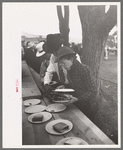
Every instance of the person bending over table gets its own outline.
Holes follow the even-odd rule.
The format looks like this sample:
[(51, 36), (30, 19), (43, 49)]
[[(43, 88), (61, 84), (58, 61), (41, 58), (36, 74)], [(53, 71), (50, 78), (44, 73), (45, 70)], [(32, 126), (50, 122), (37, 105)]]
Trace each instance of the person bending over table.
[(96, 100), (97, 90), (97, 88), (94, 77), (90, 69), (87, 65), (84, 64), (79, 62), (76, 58), (76, 55), (74, 51), (68, 47), (66, 46), (62, 46), (57, 53), (57, 57), (56, 62), (58, 62), (61, 66), (67, 70), (67, 75), (70, 86), (75, 90), (76, 96), (79, 99), (73, 98), (70, 102), (70, 103), (74, 103), (82, 112), (90, 118), (96, 114), (98, 110), (98, 104)]
[[(56, 58), (57, 52), (58, 51), (60, 47), (62, 47), (64, 43), (64, 39), (62, 38), (61, 34), (57, 33), (59, 34), (48, 34), (46, 40), (45, 44), (43, 46), (44, 51), (47, 53), (51, 53), (50, 62), (45, 74), (44, 79), (44, 86), (46, 90), (47, 93), (50, 93), (52, 91), (52, 87), (49, 85), (51, 81), (55, 80), (55, 81), (59, 82), (59, 85), (63, 84), (67, 87), (68, 86), (67, 71), (66, 69), (60, 66), (59, 66), (57, 62), (55, 62)], [(77, 59), (81, 62), (79, 55), (77, 53)], [(54, 79), (51, 78), (55, 77), (54, 78)]]

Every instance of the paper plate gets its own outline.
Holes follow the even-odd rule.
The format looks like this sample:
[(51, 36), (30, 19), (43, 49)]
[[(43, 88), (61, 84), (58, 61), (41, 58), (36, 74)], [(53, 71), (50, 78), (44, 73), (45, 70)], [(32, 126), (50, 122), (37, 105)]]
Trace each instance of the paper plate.
[[(67, 140), (71, 140), (72, 144), (70, 145), (89, 145), (87, 142), (80, 138), (76, 137), (69, 137), (62, 139), (55, 144), (58, 145), (64, 145), (64, 144)], [(82, 144), (77, 144), (76, 142), (80, 142)]]
[(65, 100), (52, 100), (53, 102), (58, 103), (67, 103), (71, 101), (70, 99), (68, 100), (69, 99)]
[[(61, 119), (56, 119), (58, 120), (54, 120), (48, 123), (45, 127), (46, 131), (51, 134), (57, 135), (61, 135), (67, 133), (72, 130), (73, 126), (73, 125), (69, 120)], [(62, 133), (60, 133), (56, 132), (53, 128), (53, 124), (54, 126), (57, 122), (58, 124), (60, 122), (65, 123), (69, 126), (68, 130), (66, 130)]]
[(53, 91), (58, 92), (74, 92), (76, 90), (70, 89), (56, 89)]
[(48, 105), (46, 108), (46, 111), (51, 112), (60, 112), (66, 109), (66, 106), (63, 104), (50, 104), (52, 105)]
[[(36, 113), (31, 115), (28, 117), (28, 121), (32, 123), (43, 123), (49, 120), (50, 118), (51, 120), (52, 114), (48, 112), (39, 112), (41, 113)], [(33, 121), (32, 118), (37, 115), (39, 114), (42, 114), (43, 116), (43, 120), (41, 121)]]
[(32, 105), (34, 106), (27, 107), (25, 110), (26, 113), (36, 113), (44, 111), (46, 108), (46, 106), (42, 105)]
[(38, 104), (42, 101), (38, 99), (29, 99), (24, 101), (24, 106), (29, 106)]

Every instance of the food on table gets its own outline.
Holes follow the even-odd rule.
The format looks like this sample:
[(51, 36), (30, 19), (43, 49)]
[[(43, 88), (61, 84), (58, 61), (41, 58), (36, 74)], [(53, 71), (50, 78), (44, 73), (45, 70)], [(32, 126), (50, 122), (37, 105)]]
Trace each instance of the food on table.
[(51, 99), (56, 101), (63, 100), (70, 100), (71, 99), (71, 95), (69, 94), (57, 93), (53, 92), (55, 93), (51, 93), (50, 96)]
[(42, 121), (43, 119), (43, 115), (42, 114), (38, 114), (38, 115), (33, 116), (32, 121)]
[(53, 124), (53, 128), (56, 132), (63, 133), (64, 131), (69, 129), (69, 127), (66, 123), (60, 122), (58, 123), (54, 125)]
[(83, 142), (79, 139), (72, 138), (68, 139), (67, 139), (64, 144), (65, 145), (81, 145), (82, 143)]

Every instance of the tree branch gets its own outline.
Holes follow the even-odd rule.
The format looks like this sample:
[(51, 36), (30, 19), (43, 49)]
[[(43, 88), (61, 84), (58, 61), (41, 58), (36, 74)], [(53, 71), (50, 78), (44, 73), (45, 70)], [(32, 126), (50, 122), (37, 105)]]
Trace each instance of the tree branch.
[(63, 18), (61, 6), (57, 6), (57, 15), (58, 13), (59, 22), (62, 22)]
[(64, 6), (64, 10), (65, 14), (64, 15), (64, 19), (67, 25), (69, 25), (69, 6)]
[(83, 39), (87, 39), (85, 38), (86, 36), (85, 32), (86, 34), (88, 31), (88, 25), (86, 17), (87, 12), (92, 9), (92, 6), (88, 7), (90, 6), (84, 6), (78, 5), (78, 11), (79, 15), (82, 28)]
[[(90, 28), (91, 30), (94, 25), (95, 27), (95, 23), (99, 21), (99, 20), (104, 14), (105, 10), (105, 6), (99, 6), (95, 5), (91, 6), (80, 6), (79, 4), (78, 9), (78, 11), (81, 23), (82, 29), (83, 38), (83, 43), (86, 42), (88, 42), (88, 34), (90, 34)], [(85, 42), (84, 40), (85, 38), (86, 40)], [(98, 20), (97, 18), (98, 16)]]
[(95, 6), (94, 8), (87, 12), (86, 19), (87, 17), (88, 27), (91, 28), (96, 28), (97, 24), (101, 21), (105, 14), (105, 6)]
[(92, 8), (93, 7), (85, 6), (80, 6), (79, 4), (78, 9), (78, 11), (81, 23), (83, 23), (83, 25), (86, 25), (86, 20), (87, 22), (86, 17), (87, 12), (91, 10)]
[(69, 29), (69, 6), (64, 6), (64, 18), (63, 16), (61, 6), (57, 6), (57, 11), (59, 22), (59, 29), (62, 36), (65, 40), (65, 41), (64, 45), (68, 45), (68, 41), (69, 41), (68, 35), (70, 30)]
[(98, 25), (98, 29), (101, 36), (101, 34), (104, 35), (109, 34), (109, 33), (113, 27), (117, 24), (117, 6), (115, 5), (114, 5), (110, 6), (110, 7), (104, 18), (102, 20)]

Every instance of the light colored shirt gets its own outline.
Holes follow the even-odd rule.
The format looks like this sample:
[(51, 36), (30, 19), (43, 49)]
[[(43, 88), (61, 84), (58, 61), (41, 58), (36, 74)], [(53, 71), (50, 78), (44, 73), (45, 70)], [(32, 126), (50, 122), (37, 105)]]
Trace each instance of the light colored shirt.
[[(60, 79), (58, 65), (58, 63), (55, 63), (55, 61), (57, 57), (52, 54), (50, 58), (50, 62), (44, 77), (44, 84), (49, 84), (51, 81), (53, 76), (53, 72), (56, 72), (58, 76), (59, 80)], [(67, 70), (63, 68), (62, 67), (65, 78), (65, 83), (68, 83), (67, 76)], [(81, 64), (81, 60), (79, 55), (77, 54), (76, 53), (77, 59)]]
[(41, 83), (44, 82), (44, 78), (46, 70), (47, 70), (47, 66), (49, 65), (49, 60), (45, 60), (41, 63), (40, 70), (40, 79)]
[(26, 54), (24, 53), (24, 49), (21, 45), (21, 51), (22, 55)]

